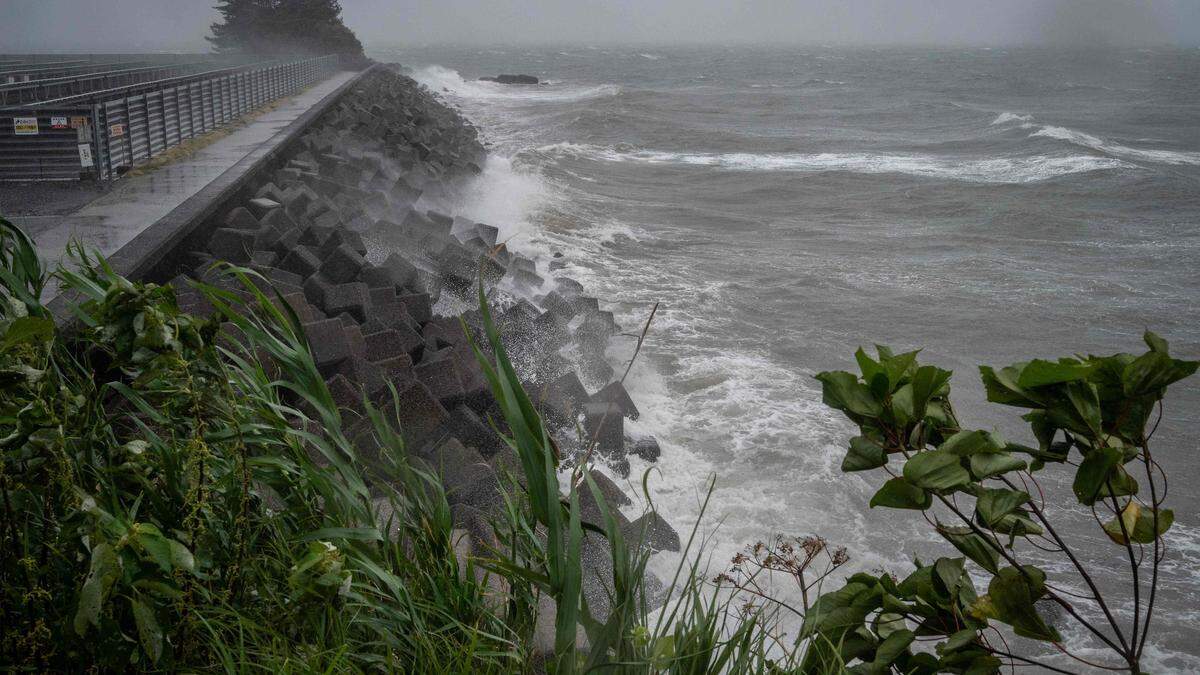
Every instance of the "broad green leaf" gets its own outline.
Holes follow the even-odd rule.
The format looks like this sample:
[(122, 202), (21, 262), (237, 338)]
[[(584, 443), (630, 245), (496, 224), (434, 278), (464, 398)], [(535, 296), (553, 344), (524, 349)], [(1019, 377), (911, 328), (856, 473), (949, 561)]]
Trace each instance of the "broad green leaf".
[(862, 379), (868, 386), (874, 396), (878, 399), (883, 399), (892, 391), (888, 379), (887, 374), (879, 363), (873, 359), (860, 347), (855, 353), (855, 357), (862, 373)]
[(1139, 514), (1132, 537), (1135, 542), (1144, 544), (1151, 543), (1159, 536), (1165, 533), (1172, 525), (1174, 521), (1174, 514), (1172, 509), (1163, 509), (1158, 512), (1158, 526), (1156, 531), (1154, 525), (1154, 509), (1143, 508)]
[(936, 560), (934, 566), (935, 578), (941, 581), (947, 594), (953, 597), (964, 579), (969, 583), (969, 578), (965, 572), (965, 560), (961, 558), (948, 558), (944, 557)]
[(1027, 565), (1022, 568), (1025, 572), (1012, 567), (1003, 568), (990, 582), (987, 595), (993, 607), (997, 619), (1012, 626), (1016, 634), (1036, 640), (1060, 642), (1062, 638), (1055, 629), (1047, 624), (1038, 613), (1034, 603), (1045, 593), (1045, 574), (1038, 568)]
[(932, 496), (924, 490), (909, 483), (902, 478), (893, 478), (886, 482), (871, 499), (869, 505), (872, 509), (877, 506), (893, 508), (923, 510), (928, 509), (932, 503)]
[(825, 404), (852, 415), (874, 418), (879, 416), (882, 412), (882, 406), (867, 386), (863, 384), (852, 374), (844, 371), (821, 372), (814, 377), (822, 382), (823, 400)]
[(842, 463), (841, 468), (843, 472), (852, 472), (872, 469), (884, 466), (887, 462), (887, 458), (883, 448), (864, 436), (851, 437), (849, 450)]
[(1101, 409), (1096, 387), (1091, 383), (1078, 381), (1069, 383), (1066, 388), (1067, 396), (1076, 413), (1093, 436), (1099, 436), (1102, 432)]
[(944, 441), (938, 449), (943, 452), (963, 457), (981, 453), (995, 453), (1003, 451), (1005, 443), (999, 434), (981, 430), (967, 431), (960, 431)]
[(876, 615), (872, 623), (872, 627), (875, 633), (886, 640), (887, 637), (898, 631), (907, 630), (907, 624), (903, 615), (899, 613), (884, 611)]
[(676, 654), (675, 645), (675, 635), (662, 635), (655, 639), (651, 653), (651, 664), (653, 668), (664, 670), (668, 669)]
[(1106, 534), (1117, 544), (1124, 545), (1129, 541), (1144, 544), (1150, 544), (1170, 528), (1174, 520), (1174, 515), (1172, 509), (1163, 509), (1158, 512), (1158, 527), (1156, 532), (1154, 525), (1154, 513), (1152, 509), (1142, 507), (1136, 500), (1130, 500), (1122, 510), (1121, 514), (1103, 525)]
[(969, 459), (970, 470), (973, 477), (979, 481), (989, 477), (1026, 468), (1026, 462), (1005, 452), (1000, 453), (980, 454), (972, 455)]
[(1036, 410), (1022, 416), (1022, 419), (1030, 423), (1031, 430), (1038, 441), (1040, 449), (1047, 450), (1054, 441), (1054, 437), (1058, 429), (1048, 414), (1042, 410)]
[(130, 529), (133, 541), (138, 550), (146, 557), (153, 561), (164, 571), (168, 571), (172, 568), (173, 552), (167, 538), (162, 535), (158, 528), (148, 523), (135, 523)]
[(1089, 376), (1095, 367), (1091, 364), (1081, 362), (1075, 359), (1065, 358), (1055, 362), (1038, 359), (1031, 361), (1021, 369), (1017, 384), (1023, 389), (1028, 389), (1066, 382), (1085, 379)]
[(1014, 537), (1036, 535), (1044, 533), (1042, 527), (1033, 521), (1025, 511), (1019, 510), (1001, 517), (995, 522), (988, 525), (989, 528), (996, 532)]
[(918, 411), (917, 417), (923, 417), (923, 411), (929, 400), (934, 397), (943, 397), (949, 394), (948, 383), (952, 375), (952, 371), (942, 369), (932, 366), (920, 366), (915, 372), (912, 379), (914, 408)]
[(1026, 492), (1002, 488), (980, 488), (977, 494), (976, 510), (982, 522), (990, 526), (998, 523), (1001, 519), (1014, 511), (1023, 504), (1029, 501), (1030, 497)]
[(89, 626), (98, 626), (100, 613), (109, 591), (119, 572), (117, 555), (110, 545), (102, 542), (92, 548), (89, 572), (80, 591), (78, 606), (73, 622), (76, 633), (82, 637), (86, 634)]
[(1185, 361), (1173, 359), (1160, 351), (1151, 351), (1136, 358), (1126, 366), (1122, 376), (1125, 394), (1130, 397), (1147, 396), (1159, 397), (1163, 389), (1171, 384), (1194, 374), (1200, 365), (1200, 361)]
[(30, 316), (15, 318), (9, 325), (0, 340), (0, 351), (6, 350), (17, 344), (26, 343), (40, 344), (50, 341), (54, 334), (55, 326), (53, 319)]
[(999, 571), (999, 555), (994, 547), (968, 527), (953, 527), (938, 524), (937, 531), (958, 550), (984, 569), (994, 574)]
[(1167, 341), (1151, 331), (1148, 330), (1144, 332), (1143, 339), (1151, 351), (1158, 352), (1165, 354), (1169, 353), (1169, 346)]
[(978, 631), (974, 629), (964, 629), (954, 633), (944, 642), (936, 646), (939, 653), (946, 653), (956, 651), (970, 645), (974, 644), (978, 636)]
[(997, 675), (1002, 672), (1002, 667), (1003, 663), (1000, 658), (990, 654), (984, 653), (973, 658), (970, 664), (962, 675)]
[(842, 588), (819, 596), (805, 616), (801, 631), (801, 636), (810, 637), (819, 632), (836, 644), (850, 631), (863, 626), (868, 615), (882, 605), (883, 591), (877, 582), (870, 585), (849, 580)]
[(892, 396), (890, 406), (893, 418), (896, 425), (902, 428), (907, 426), (918, 418), (914, 411), (913, 392), (911, 383), (907, 383), (898, 388)]
[(157, 663), (161, 656), (163, 644), (163, 632), (152, 609), (137, 598), (131, 598), (131, 605), (137, 630), (142, 647), (150, 658), (152, 663)]
[(180, 569), (191, 572), (195, 572), (195, 563), (193, 555), (188, 548), (178, 541), (172, 539), (168, 541), (171, 554), (171, 563), (176, 569)]
[(883, 675), (891, 672), (891, 667), (901, 655), (905, 653), (915, 639), (915, 634), (911, 631), (905, 629), (892, 632), (876, 647), (874, 657), (870, 662), (864, 663), (851, 669), (852, 673), (867, 675)]
[(987, 366), (979, 366), (988, 401), (1007, 405), (1030, 408), (1037, 408), (1042, 406), (1041, 397), (1032, 392), (1028, 392), (1016, 383), (1025, 364), (1018, 364), (997, 370)]
[(941, 491), (950, 490), (970, 482), (970, 475), (962, 465), (959, 457), (940, 450), (918, 452), (904, 464), (903, 475), (907, 482), (917, 487)]
[(1105, 447), (1093, 450), (1086, 455), (1078, 468), (1073, 482), (1072, 489), (1080, 503), (1086, 505), (1094, 504), (1097, 499), (1103, 496), (1102, 492), (1108, 480), (1115, 475), (1115, 470), (1120, 464), (1124, 454), (1116, 448)]

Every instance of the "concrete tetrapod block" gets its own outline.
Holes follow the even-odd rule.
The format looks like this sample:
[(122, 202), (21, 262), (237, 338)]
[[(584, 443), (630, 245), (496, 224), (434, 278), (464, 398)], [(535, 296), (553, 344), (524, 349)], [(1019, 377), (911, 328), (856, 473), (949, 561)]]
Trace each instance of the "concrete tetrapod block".
[(531, 392), (535, 403), (554, 421), (561, 424), (569, 424), (574, 421), (584, 405), (588, 402), (589, 397), (585, 388), (574, 371), (570, 371), (563, 374), (541, 389), (537, 389)]
[(273, 199), (262, 197), (256, 197), (247, 203), (248, 208), (255, 218), (261, 219), (271, 211), (282, 207), (281, 203)]
[(607, 403), (586, 403), (584, 407), (584, 417), (585, 445), (589, 445), (595, 440), (597, 449), (608, 456), (620, 458), (624, 456), (624, 419), (619, 409), (615, 404)]
[(453, 360), (449, 355), (441, 356), (439, 352), (431, 356), (427, 351), (421, 362), (414, 367), (414, 373), (419, 381), (425, 383), (435, 397), (446, 407), (452, 407), (462, 401), (465, 395), (462, 384)]
[(365, 357), (370, 361), (376, 362), (401, 356), (409, 357), (401, 341), (399, 332), (394, 329), (371, 333), (364, 336), (365, 346)]
[(681, 550), (681, 543), (679, 535), (671, 525), (654, 512), (650, 511), (629, 524), (624, 535), (632, 544), (640, 541), (652, 550), (677, 552)]
[(651, 436), (639, 439), (635, 443), (631, 453), (649, 462), (655, 462), (661, 455), (661, 449), (658, 440)]
[(540, 302), (541, 306), (547, 310), (567, 320), (572, 319), (577, 313), (575, 306), (565, 298), (557, 291), (550, 291)]
[(255, 194), (255, 198), (264, 198), (272, 200), (278, 203), (282, 203), (282, 197), (283, 191), (272, 182), (268, 182), (259, 187)]
[(326, 241), (321, 250), (322, 257), (327, 257), (336, 246), (345, 245), (360, 256), (365, 256), (367, 252), (367, 248), (361, 237), (358, 233), (345, 229), (337, 229)]
[(321, 262), (316, 252), (307, 246), (297, 246), (288, 252), (280, 263), (281, 268), (307, 279), (320, 269)]
[(417, 268), (399, 254), (393, 253), (379, 266), (365, 266), (361, 272), (362, 281), (373, 287), (392, 286), (398, 289), (408, 287), (416, 280)]
[(339, 284), (332, 287), (325, 293), (323, 310), (328, 314), (333, 315), (348, 313), (355, 321), (360, 323), (366, 320), (366, 309), (369, 304), (367, 289), (366, 285), (360, 282), (353, 282)]
[(632, 399), (620, 381), (613, 381), (591, 396), (591, 402), (606, 402), (616, 404), (624, 416), (636, 421), (640, 414)]
[(243, 207), (236, 207), (228, 212), (222, 222), (224, 227), (232, 229), (256, 230), (259, 226), (259, 222), (251, 212)]
[(423, 324), (429, 321), (432, 317), (432, 310), (429, 293), (412, 293), (397, 296), (397, 300), (404, 306), (410, 316), (419, 323)]
[[(370, 398), (374, 400), (386, 389), (387, 383), (381, 370), (375, 365), (359, 355), (354, 355), (352, 346), (350, 356), (342, 361), (333, 368), (333, 372), (340, 373), (359, 386), (366, 394)], [(352, 329), (347, 329), (348, 333)]]
[(388, 414), (394, 416), (400, 431), (408, 447), (412, 448), (431, 438), (440, 430), (449, 418), (445, 409), (424, 384), (416, 379), (402, 383), (395, 383), (397, 390), (396, 404), (393, 409), (389, 391), (388, 398), (381, 400), (387, 407)]
[(207, 249), (216, 259), (239, 264), (248, 263), (256, 249), (254, 232), (249, 230), (222, 228), (217, 228), (208, 243)]
[(556, 290), (569, 301), (573, 301), (581, 296), (584, 292), (584, 288), (580, 282), (568, 277), (555, 277)]
[(472, 408), (464, 404), (459, 404), (450, 413), (449, 427), (454, 436), (462, 440), (465, 445), (476, 448), (485, 458), (491, 458), (505, 443), (488, 424), (484, 422)]
[(335, 283), (346, 283), (355, 280), (367, 262), (350, 244), (343, 243), (329, 250), (321, 265), (321, 273)]
[(345, 328), (339, 319), (334, 318), (303, 324), (304, 328), (314, 360), (319, 370), (323, 372), (329, 371), (351, 355), (350, 345), (345, 332)]

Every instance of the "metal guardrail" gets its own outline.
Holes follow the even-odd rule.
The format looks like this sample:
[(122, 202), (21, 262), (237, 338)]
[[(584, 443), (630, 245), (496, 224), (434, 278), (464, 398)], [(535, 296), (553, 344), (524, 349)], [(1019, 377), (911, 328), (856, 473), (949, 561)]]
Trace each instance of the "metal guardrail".
[(0, 180), (77, 180), (85, 177), (108, 181), (178, 144), (211, 131), (264, 104), (296, 92), (329, 76), (339, 68), (339, 57), (332, 55), (269, 65), (241, 67), (234, 72), (207, 77), (183, 77), (93, 93), (44, 106), (0, 111)]
[(102, 69), (96, 72), (82, 73), (4, 84), (0, 84), (0, 108), (23, 105), (32, 106), (42, 101), (109, 89), (141, 82), (163, 79), (199, 70), (203, 66), (211, 67), (213, 63), (200, 61), (193, 63), (161, 64)]

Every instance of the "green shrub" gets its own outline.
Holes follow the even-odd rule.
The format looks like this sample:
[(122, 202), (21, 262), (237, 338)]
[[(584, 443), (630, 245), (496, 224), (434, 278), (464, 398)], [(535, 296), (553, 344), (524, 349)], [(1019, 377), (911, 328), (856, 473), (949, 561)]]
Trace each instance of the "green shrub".
[[(1171, 358), (1166, 341), (1147, 331), (1145, 353), (1035, 360), (1002, 368), (980, 367), (989, 402), (1021, 408), (1038, 445), (1031, 447), (1007, 441), (995, 431), (963, 429), (949, 399), (951, 371), (918, 364), (916, 352), (897, 354), (882, 346), (874, 359), (861, 349), (856, 353), (861, 375), (842, 371), (818, 373), (825, 404), (843, 412), (859, 428), (841, 466), (846, 472), (882, 469), (889, 476), (872, 498), (869, 505), (916, 511), (965, 557), (939, 559), (928, 565), (916, 560), (916, 570), (898, 584), (890, 575), (855, 574), (841, 589), (820, 597), (805, 619), (802, 636), (823, 636), (826, 644), (839, 644), (838, 660), (860, 659), (857, 672), (998, 672), (1003, 659), (1056, 669), (1042, 660), (1011, 653), (1003, 642), (998, 647), (984, 633), (995, 620), (1020, 637), (1050, 643), (1088, 668), (1096, 665), (1069, 651), (1044, 606), (1051, 603), (1110, 650), (1112, 660), (1099, 666), (1139, 673), (1153, 614), (1165, 534), (1175, 519), (1172, 511), (1163, 507), (1165, 476), (1149, 448), (1167, 386), (1193, 374), (1200, 363)], [(1106, 567), (1129, 567), (1132, 611), (1120, 617), (1047, 509), (1057, 498), (1086, 506), (1114, 549)], [(1032, 561), (1049, 556), (1074, 572), (1059, 583)], [(1055, 468), (1070, 471), (1070, 495), (1061, 498), (1063, 480), (1039, 481), (1037, 474)], [(938, 637), (935, 652), (914, 652), (910, 648), (918, 637)], [(976, 590), (970, 572), (990, 579), (983, 594)], [(1087, 588), (1082, 598), (1062, 589), (1075, 581)], [(813, 649), (809, 660), (828, 659), (827, 650)], [(1081, 604), (1095, 610), (1089, 617), (1079, 610)]]

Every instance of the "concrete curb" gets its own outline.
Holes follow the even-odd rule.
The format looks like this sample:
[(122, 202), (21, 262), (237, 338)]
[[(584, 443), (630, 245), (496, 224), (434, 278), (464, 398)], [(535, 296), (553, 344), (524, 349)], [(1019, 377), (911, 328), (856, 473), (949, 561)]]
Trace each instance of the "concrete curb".
[[(267, 142), (262, 144), (166, 215), (146, 228), (107, 259), (115, 272), (129, 279), (142, 279), (148, 276), (190, 236), (211, 219), (219, 208), (228, 202), (261, 171), (268, 168), (312, 123), (329, 109), (367, 74), (379, 66), (374, 64), (361, 71), (290, 123)], [(70, 308), (84, 300), (80, 294), (67, 291), (54, 298), (47, 306), (62, 327), (73, 326), (77, 318)]]

